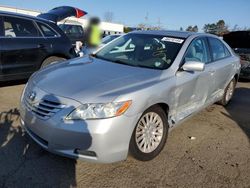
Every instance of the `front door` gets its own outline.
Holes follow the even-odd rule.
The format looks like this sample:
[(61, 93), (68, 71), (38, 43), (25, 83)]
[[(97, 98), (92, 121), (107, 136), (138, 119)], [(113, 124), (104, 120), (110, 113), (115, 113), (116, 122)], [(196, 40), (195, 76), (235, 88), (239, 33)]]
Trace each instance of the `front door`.
[(210, 62), (210, 57), (207, 43), (206, 38), (200, 37), (193, 40), (189, 46), (183, 59), (183, 63), (190, 61), (196, 61), (205, 63), (205, 70), (200, 72), (196, 71), (191, 72), (187, 71), (179, 70), (176, 75), (175, 103), (175, 112), (173, 113), (172, 120), (177, 123), (178, 122), (205, 106), (211, 95), (212, 89), (211, 91), (210, 83), (212, 79), (209, 71), (206, 67), (206, 63)]

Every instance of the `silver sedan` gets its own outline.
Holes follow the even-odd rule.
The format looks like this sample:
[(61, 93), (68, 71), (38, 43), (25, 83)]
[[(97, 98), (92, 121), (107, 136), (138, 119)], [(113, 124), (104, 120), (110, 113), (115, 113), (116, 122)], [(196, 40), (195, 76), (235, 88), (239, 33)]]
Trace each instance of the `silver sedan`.
[(46, 150), (65, 156), (82, 159), (87, 161), (107, 163), (125, 160), (129, 153), (139, 160), (145, 161), (153, 159), (158, 155), (165, 145), (168, 133), (175, 126), (195, 113), (216, 102), (226, 105), (231, 100), (239, 74), (240, 68), (239, 59), (225, 42), (213, 35), (171, 31), (136, 31), (123, 36), (106, 45), (90, 56), (71, 60), (49, 66), (36, 73), (31, 77), (24, 90), (21, 99), (21, 122), (30, 137)]

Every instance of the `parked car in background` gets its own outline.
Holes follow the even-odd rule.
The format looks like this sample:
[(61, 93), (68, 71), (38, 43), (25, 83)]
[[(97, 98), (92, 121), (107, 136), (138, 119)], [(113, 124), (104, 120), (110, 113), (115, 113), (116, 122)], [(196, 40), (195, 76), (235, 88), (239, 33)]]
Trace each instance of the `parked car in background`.
[(95, 51), (102, 47), (108, 43), (112, 41), (122, 35), (118, 34), (114, 34), (116, 35), (111, 35), (105, 36), (102, 40), (100, 45), (96, 48), (89, 48), (86, 46), (83, 47), (81, 51), (82, 53), (83, 54), (79, 56), (87, 55), (91, 54)]
[(241, 59), (241, 69), (240, 78), (250, 79), (250, 31), (234, 31), (236, 32), (231, 32), (223, 36), (223, 39), (234, 49), (235, 53), (239, 55)]
[(84, 43), (85, 39), (84, 34), (84, 30), (82, 26), (77, 24), (59, 24), (59, 26), (68, 37), (70, 40), (72, 44), (72, 45), (76, 45), (76, 42), (79, 41), (83, 43)]
[[(63, 19), (67, 16), (74, 15), (72, 11), (72, 7), (59, 7), (48, 13), (42, 14), (37, 17), (34, 17), (20, 14), (5, 12), (0, 12), (0, 81), (23, 79), (27, 78), (34, 72), (41, 68), (53, 63), (76, 57), (76, 54), (68, 37), (64, 33), (56, 24), (57, 21)], [(71, 14), (66, 14), (68, 12)]]
[(102, 46), (112, 41), (122, 35), (120, 34), (116, 34), (112, 35), (109, 35), (104, 37), (102, 40), (101, 46)]
[(83, 159), (89, 161), (107, 163), (125, 160), (129, 152), (138, 160), (146, 161), (155, 158), (164, 147), (169, 130), (187, 118), (214, 103), (219, 101), (222, 105), (226, 105), (232, 98), (240, 70), (240, 60), (225, 42), (213, 35), (173, 31), (136, 31), (123, 36), (107, 44), (93, 55), (75, 59), (63, 63), (52, 65), (34, 74), (25, 87), (21, 99), (21, 123), (34, 141), (47, 150), (65, 156)]

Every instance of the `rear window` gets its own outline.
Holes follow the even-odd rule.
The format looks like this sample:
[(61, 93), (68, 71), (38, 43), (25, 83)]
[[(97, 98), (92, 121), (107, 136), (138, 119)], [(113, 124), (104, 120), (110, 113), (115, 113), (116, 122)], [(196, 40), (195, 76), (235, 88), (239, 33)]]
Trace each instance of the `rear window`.
[(53, 29), (46, 25), (41, 23), (37, 23), (42, 31), (45, 37), (55, 37), (59, 35), (53, 30)]
[(12, 38), (13, 37), (37, 37), (40, 35), (38, 30), (35, 26), (33, 22), (34, 21), (19, 18), (13, 17), (3, 17), (4, 29), (4, 36)]
[(219, 40), (215, 38), (211, 38), (211, 37), (207, 40), (209, 40), (209, 42), (211, 49), (212, 56), (214, 61), (222, 59), (227, 57), (230, 56), (230, 52), (229, 51), (223, 43)]
[(84, 31), (82, 27), (83, 26), (77, 25), (62, 24), (60, 25), (59, 26), (67, 36), (72, 37), (83, 37), (84, 33)]

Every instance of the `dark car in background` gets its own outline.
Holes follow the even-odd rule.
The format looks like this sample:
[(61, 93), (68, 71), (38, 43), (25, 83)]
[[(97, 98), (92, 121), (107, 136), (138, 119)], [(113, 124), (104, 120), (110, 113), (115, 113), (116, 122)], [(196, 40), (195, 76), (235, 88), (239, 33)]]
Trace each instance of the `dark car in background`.
[(223, 36), (223, 38), (230, 46), (235, 52), (235, 53), (239, 55), (241, 59), (241, 69), (240, 78), (250, 79), (250, 31), (234, 31), (236, 32), (231, 32)]
[(84, 43), (85, 38), (84, 35), (84, 30), (82, 26), (77, 24), (59, 24), (59, 26), (67, 36), (70, 40), (73, 46), (74, 45), (75, 45), (77, 41), (79, 41), (83, 43)]
[(104, 45), (119, 37), (120, 36), (122, 35), (119, 34), (113, 34), (115, 35), (111, 35), (105, 36), (102, 40), (102, 44)]
[[(72, 7), (60, 7), (53, 9), (47, 13), (39, 15), (38, 17), (6, 12), (0, 12), (0, 81), (24, 79), (28, 78), (32, 73), (49, 64), (76, 57), (76, 54), (70, 40), (65, 34), (57, 25), (57, 21), (61, 20), (69, 16), (79, 16), (83, 15), (79, 10)], [(80, 15), (75, 15), (73, 11), (77, 12)]]
[(112, 35), (108, 35), (103, 38), (102, 39), (100, 46), (101, 47), (107, 44), (117, 38), (121, 36), (121, 34), (116, 34)]

